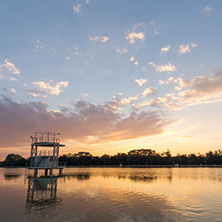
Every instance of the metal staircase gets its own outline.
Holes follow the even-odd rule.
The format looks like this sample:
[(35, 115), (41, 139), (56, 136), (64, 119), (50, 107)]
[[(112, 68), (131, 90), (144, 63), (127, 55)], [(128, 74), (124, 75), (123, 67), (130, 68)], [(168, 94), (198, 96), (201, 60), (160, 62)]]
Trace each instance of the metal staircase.
[(43, 160), (44, 159), (47, 157), (43, 156), (39, 156), (36, 162), (35, 161), (35, 166), (33, 167), (38, 167)]

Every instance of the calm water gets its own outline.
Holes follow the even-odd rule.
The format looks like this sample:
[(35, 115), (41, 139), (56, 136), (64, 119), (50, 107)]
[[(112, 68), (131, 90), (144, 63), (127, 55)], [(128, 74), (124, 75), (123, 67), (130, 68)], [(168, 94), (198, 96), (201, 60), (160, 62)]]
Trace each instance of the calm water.
[(0, 222), (27, 221), (62, 221), (69, 222), (73, 221), (106, 222), (125, 222), (166, 221), (222, 221), (222, 168), (159, 168), (155, 169), (115, 168), (68, 168), (64, 170), (65, 177), (61, 178), (25, 178), (25, 169), (8, 169), (0, 168)]

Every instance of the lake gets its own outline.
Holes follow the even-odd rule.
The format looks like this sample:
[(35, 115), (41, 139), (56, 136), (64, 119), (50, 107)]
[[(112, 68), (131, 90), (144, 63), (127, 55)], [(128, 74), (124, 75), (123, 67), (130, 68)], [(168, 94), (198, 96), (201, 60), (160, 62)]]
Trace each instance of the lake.
[(25, 222), (30, 221), (35, 222), (39, 221), (92, 222), (125, 222), (166, 221), (222, 221), (222, 215), (221, 211), (222, 201), (222, 168), (206, 168), (201, 168), (66, 168), (64, 171), (64, 177), (47, 178), (43, 177), (35, 178), (26, 176), (27, 170), (23, 168), (0, 168), (0, 222)]

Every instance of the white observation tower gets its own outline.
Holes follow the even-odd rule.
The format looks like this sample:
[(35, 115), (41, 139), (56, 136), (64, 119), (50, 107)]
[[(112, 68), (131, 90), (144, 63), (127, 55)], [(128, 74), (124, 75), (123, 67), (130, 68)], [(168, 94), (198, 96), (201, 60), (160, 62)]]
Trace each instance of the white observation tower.
[[(31, 136), (32, 141), (31, 144), (31, 150), (30, 163), (28, 169), (34, 169), (34, 176), (37, 176), (38, 172), (38, 170), (45, 170), (45, 176), (49, 175), (48, 174), (48, 169), (51, 177), (53, 174), (53, 169), (59, 169), (59, 175), (62, 175), (62, 171), (65, 167), (64, 163), (59, 162), (58, 157), (59, 159), (59, 147), (63, 147), (66, 145), (60, 144), (60, 140), (57, 136), (61, 134), (59, 133), (57, 134), (53, 132), (36, 132), (34, 136)], [(51, 146), (52, 150), (48, 149), (49, 150), (43, 150), (38, 147), (50, 148)]]

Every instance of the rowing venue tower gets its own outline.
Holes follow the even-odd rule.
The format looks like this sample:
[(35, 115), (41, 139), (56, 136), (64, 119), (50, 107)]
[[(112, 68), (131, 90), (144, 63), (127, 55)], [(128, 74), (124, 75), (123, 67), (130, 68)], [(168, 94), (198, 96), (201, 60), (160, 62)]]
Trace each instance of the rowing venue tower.
[[(65, 147), (65, 145), (61, 144), (60, 145), (60, 140), (57, 136), (61, 134), (60, 133), (48, 132), (36, 132), (35, 135), (30, 137), (32, 139), (31, 146), (31, 154), (28, 169), (33, 169), (34, 171), (34, 176), (38, 176), (38, 170), (45, 170), (45, 176), (48, 176), (48, 170), (50, 176), (53, 176), (53, 170), (55, 169), (59, 169), (59, 173), (60, 177), (62, 175), (62, 171), (65, 167), (65, 163), (61, 162), (59, 162), (59, 148), (61, 147)], [(43, 150), (46, 149), (48, 150)]]

